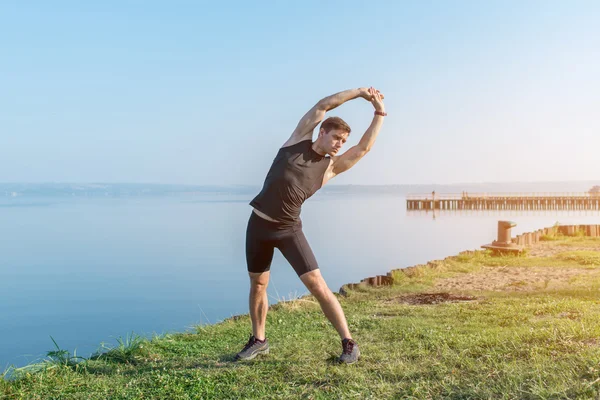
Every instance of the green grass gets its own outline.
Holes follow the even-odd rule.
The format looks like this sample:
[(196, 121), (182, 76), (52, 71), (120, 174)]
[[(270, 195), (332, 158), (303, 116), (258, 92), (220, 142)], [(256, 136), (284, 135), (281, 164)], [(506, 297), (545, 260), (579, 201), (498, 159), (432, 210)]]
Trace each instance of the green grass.
[(594, 243), (598, 244), (597, 238), (591, 237), (586, 236), (586, 231), (581, 228), (576, 229), (573, 235), (565, 235), (558, 231), (558, 225), (553, 226), (553, 231), (548, 234), (540, 236), (542, 241), (559, 241), (563, 242), (563, 245), (575, 245), (580, 244), (589, 245), (593, 245)]
[[(527, 266), (595, 268), (600, 252), (591, 250), (563, 252), (554, 258), (514, 257), (493, 257), (487, 252), (465, 253), (413, 269), (408, 275), (396, 273), (398, 285), (378, 289), (359, 287), (340, 299), (350, 327), (363, 355), (358, 364), (347, 366), (334, 363), (342, 348), (337, 335), (311, 296), (272, 306), (267, 318), (267, 330), (271, 348), (271, 354), (250, 362), (234, 363), (233, 356), (247, 340), (251, 325), (248, 315), (228, 319), (218, 324), (198, 327), (194, 333), (171, 334), (150, 339), (129, 336), (114, 348), (104, 347), (105, 355), (97, 355), (74, 367), (60, 362), (55, 367), (25, 372), (16, 380), (0, 380), (0, 399), (229, 399), (233, 398), (368, 399), (399, 398), (419, 399), (446, 398), (562, 399), (567, 398), (597, 399), (600, 395), (600, 283), (599, 278), (587, 278), (570, 288), (521, 292), (474, 292), (476, 301), (425, 305), (409, 305), (398, 301), (398, 297), (420, 291), (431, 291), (436, 279), (469, 272), (483, 273), (488, 266)], [(600, 240), (596, 240), (589, 247), (598, 249)]]
[(33, 373), (45, 372), (52, 369), (61, 368), (73, 369), (76, 370), (85, 365), (86, 358), (78, 356), (75, 351), (72, 356), (69, 351), (64, 349), (61, 349), (53, 337), (50, 337), (56, 349), (47, 352), (46, 358), (38, 362), (33, 363), (21, 368), (10, 368), (2, 374), (2, 378), (9, 375), (14, 378), (16, 378)]
[(103, 342), (98, 352), (91, 356), (91, 360), (99, 360), (116, 363), (135, 364), (142, 360), (148, 356), (148, 341), (147, 339), (132, 332), (133, 333), (127, 335), (125, 339), (121, 338), (122, 337), (117, 338), (117, 347), (108, 346)]
[[(465, 252), (442, 260), (433, 261), (425, 265), (418, 265), (412, 268), (408, 273), (397, 270), (393, 272), (394, 281), (401, 284), (409, 291), (419, 291), (431, 285), (438, 279), (464, 273), (485, 272), (485, 267), (544, 267), (555, 268), (559, 267), (580, 268), (586, 268), (600, 265), (600, 252), (590, 250), (564, 252), (552, 257), (529, 257), (526, 253), (522, 255), (515, 255), (493, 256), (490, 251)], [(600, 251), (600, 239), (596, 239), (588, 243), (596, 246)], [(578, 246), (584, 246), (581, 242)]]
[(542, 241), (548, 241), (559, 242), (560, 245), (566, 247), (587, 247), (600, 246), (598, 243), (598, 239), (596, 238), (581, 236), (564, 236), (560, 235), (556, 236), (549, 236), (545, 235), (541, 237)]
[(600, 266), (600, 251), (572, 251), (568, 252), (558, 253), (556, 257), (562, 260), (569, 262), (573, 261), (581, 265)]

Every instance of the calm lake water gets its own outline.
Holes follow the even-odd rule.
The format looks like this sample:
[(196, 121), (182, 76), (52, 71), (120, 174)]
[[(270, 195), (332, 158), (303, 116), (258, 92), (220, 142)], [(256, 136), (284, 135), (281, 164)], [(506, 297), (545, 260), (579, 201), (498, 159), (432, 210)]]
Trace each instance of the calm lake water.
[[(101, 341), (114, 346), (117, 338), (132, 332), (145, 335), (187, 330), (198, 324), (214, 323), (233, 315), (247, 313), (248, 285), (244, 249), (246, 225), (251, 212), (249, 195), (185, 194), (159, 197), (104, 198), (30, 197), (0, 198), (0, 372), (10, 365), (22, 366), (38, 360), (54, 347), (50, 335), (62, 348), (86, 357), (98, 349)], [(320, 265), (322, 273), (332, 290), (337, 291), (342, 284), (359, 281), (366, 277), (452, 255), (467, 249), (474, 249), (495, 239), (498, 219), (508, 219), (518, 223), (512, 235), (557, 223), (600, 223), (598, 212), (489, 212), (454, 214), (407, 214), (404, 197), (397, 195), (342, 194), (319, 192), (303, 206), (302, 216), (304, 231)], [(307, 292), (282, 255), (276, 250), (268, 292), (271, 303)]]

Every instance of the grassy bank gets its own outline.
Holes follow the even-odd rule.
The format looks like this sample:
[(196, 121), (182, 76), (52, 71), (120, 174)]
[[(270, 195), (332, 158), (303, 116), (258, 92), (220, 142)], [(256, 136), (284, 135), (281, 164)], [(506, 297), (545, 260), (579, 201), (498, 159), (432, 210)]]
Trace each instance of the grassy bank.
[(114, 349), (82, 362), (71, 360), (64, 352), (35, 372), (33, 368), (16, 371), (17, 379), (0, 381), (0, 399), (99, 399), (294, 398), (334, 399), (339, 398), (522, 398), (526, 399), (567, 398), (599, 398), (600, 389), (600, 239), (583, 237), (561, 238), (546, 241), (532, 249), (527, 256), (492, 257), (486, 252), (470, 252), (410, 269), (407, 273), (395, 273), (395, 286), (377, 289), (365, 287), (350, 291), (347, 297), (340, 297), (351, 329), (364, 354), (356, 365), (339, 365), (334, 361), (342, 349), (335, 332), (311, 296), (273, 306), (267, 317), (267, 330), (272, 352), (251, 362), (234, 363), (231, 358), (247, 340), (250, 330), (249, 316), (232, 318), (216, 325), (200, 327), (192, 334), (174, 334), (147, 340), (126, 340)]

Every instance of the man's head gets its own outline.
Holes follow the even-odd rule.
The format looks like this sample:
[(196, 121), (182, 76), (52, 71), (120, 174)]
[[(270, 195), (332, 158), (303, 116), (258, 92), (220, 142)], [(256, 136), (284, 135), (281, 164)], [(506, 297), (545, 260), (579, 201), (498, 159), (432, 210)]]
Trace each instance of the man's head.
[(351, 129), (347, 123), (338, 117), (330, 117), (323, 121), (320, 128), (317, 141), (320, 149), (331, 156), (338, 155), (343, 145), (346, 141), (351, 131)]

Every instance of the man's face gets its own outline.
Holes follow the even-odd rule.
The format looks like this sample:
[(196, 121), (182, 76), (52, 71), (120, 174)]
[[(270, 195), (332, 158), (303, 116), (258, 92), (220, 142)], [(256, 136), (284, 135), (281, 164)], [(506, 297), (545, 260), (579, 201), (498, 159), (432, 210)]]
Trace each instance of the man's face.
[(324, 150), (331, 156), (339, 155), (342, 147), (346, 141), (348, 136), (348, 132), (338, 129), (331, 129), (328, 133), (324, 133), (324, 130), (322, 136), (323, 140), (322, 142)]

